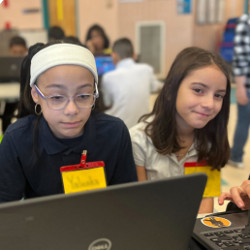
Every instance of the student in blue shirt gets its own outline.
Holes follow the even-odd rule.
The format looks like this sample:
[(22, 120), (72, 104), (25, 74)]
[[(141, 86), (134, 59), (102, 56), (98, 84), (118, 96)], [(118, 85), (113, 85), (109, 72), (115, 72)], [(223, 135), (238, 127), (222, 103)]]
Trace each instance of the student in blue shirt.
[(82, 151), (87, 150), (87, 162), (94, 161), (104, 161), (107, 185), (136, 181), (137, 177), (133, 158), (130, 138), (128, 130), (122, 120), (103, 114), (96, 114), (93, 110), (98, 93), (97, 83), (98, 79), (94, 57), (90, 51), (82, 46), (73, 44), (59, 43), (45, 46), (37, 46), (27, 55), (31, 58), (31, 62), (26, 58), (25, 63), (31, 67), (27, 69), (26, 73), (30, 72), (29, 85), (26, 85), (22, 97), (21, 102), (26, 109), (23, 114), (30, 113), (19, 119), (8, 128), (0, 145), (0, 202), (17, 200), (23, 197), (28, 198), (63, 193), (63, 186), (60, 173), (60, 166), (79, 164)]

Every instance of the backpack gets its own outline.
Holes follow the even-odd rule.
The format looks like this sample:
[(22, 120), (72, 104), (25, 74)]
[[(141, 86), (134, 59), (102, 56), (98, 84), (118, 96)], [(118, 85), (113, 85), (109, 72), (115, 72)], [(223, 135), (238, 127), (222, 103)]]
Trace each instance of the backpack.
[(235, 28), (237, 24), (239, 18), (232, 18), (228, 20), (226, 25), (224, 31), (221, 44), (220, 45), (219, 52), (222, 58), (227, 62), (231, 63), (233, 60), (234, 48), (234, 44)]

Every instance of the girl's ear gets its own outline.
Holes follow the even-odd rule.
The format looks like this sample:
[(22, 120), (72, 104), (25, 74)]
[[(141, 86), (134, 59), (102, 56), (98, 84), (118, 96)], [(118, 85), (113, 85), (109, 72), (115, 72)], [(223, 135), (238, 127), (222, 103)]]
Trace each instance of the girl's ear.
[(34, 86), (31, 88), (31, 95), (34, 102), (37, 103), (39, 102), (38, 95), (38, 94)]
[(138, 59), (138, 55), (134, 53), (132, 57), (136, 62)]

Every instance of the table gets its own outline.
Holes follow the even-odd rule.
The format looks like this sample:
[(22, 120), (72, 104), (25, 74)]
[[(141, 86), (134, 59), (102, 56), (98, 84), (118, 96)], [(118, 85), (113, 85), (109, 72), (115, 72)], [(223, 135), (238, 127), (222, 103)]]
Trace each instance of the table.
[(0, 114), (3, 114), (5, 106), (6, 101), (10, 102), (14, 102), (19, 100), (20, 84), (19, 82), (10, 82), (8, 83), (0, 83)]
[(15, 101), (19, 99), (20, 85), (20, 83), (18, 82), (11, 82), (7, 83), (0, 83), (0, 100), (2, 101), (11, 100)]

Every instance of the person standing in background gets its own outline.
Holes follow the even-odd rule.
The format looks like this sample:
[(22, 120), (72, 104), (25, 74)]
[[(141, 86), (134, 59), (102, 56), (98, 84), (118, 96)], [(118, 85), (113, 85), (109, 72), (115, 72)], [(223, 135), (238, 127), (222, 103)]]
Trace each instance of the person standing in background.
[(124, 121), (128, 128), (134, 126), (138, 121), (141, 116), (150, 111), (150, 105), (149, 101), (151, 93), (159, 90), (161, 85), (156, 78), (152, 67), (146, 64), (138, 63), (134, 62), (134, 51), (133, 46), (130, 40), (126, 38), (121, 38), (114, 42), (112, 54), (113, 61), (116, 66), (116, 69), (103, 75), (101, 85), (104, 104), (108, 109), (104, 112), (110, 115), (118, 117)]
[(250, 52), (249, 48), (250, 44), (250, 18), (249, 14), (243, 14), (239, 19), (236, 28), (235, 32), (236, 32), (234, 40), (234, 49), (233, 68), (233, 72), (235, 77), (236, 89), (236, 94), (238, 115), (237, 122), (234, 135), (233, 144), (231, 151), (231, 156), (229, 162), (229, 164), (238, 168), (244, 168), (243, 158), (244, 152), (243, 150), (248, 138), (250, 119), (250, 105), (249, 101), (250, 95)]

